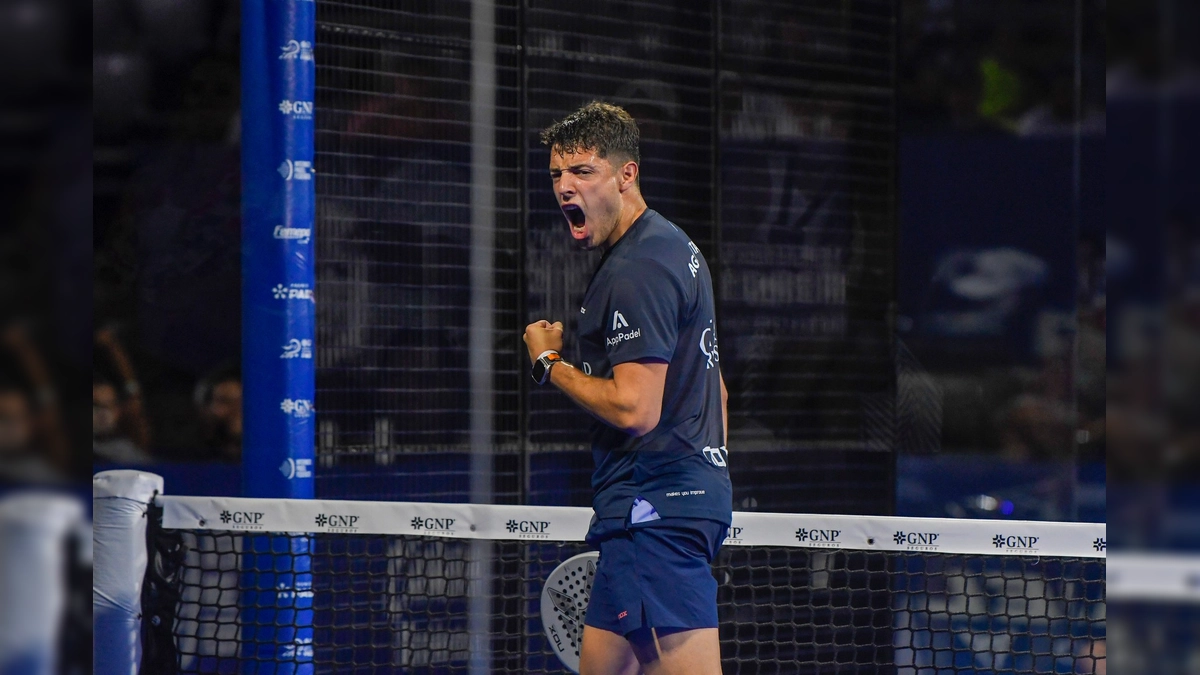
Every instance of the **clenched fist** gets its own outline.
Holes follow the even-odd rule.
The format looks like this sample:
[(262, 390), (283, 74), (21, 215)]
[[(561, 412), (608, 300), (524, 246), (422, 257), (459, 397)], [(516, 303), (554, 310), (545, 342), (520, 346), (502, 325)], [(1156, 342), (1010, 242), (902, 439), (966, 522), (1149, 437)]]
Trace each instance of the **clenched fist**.
[(545, 350), (553, 350), (561, 352), (563, 343), (563, 324), (559, 322), (551, 323), (545, 320), (540, 320), (527, 326), (523, 337), (528, 349), (530, 359), (532, 364)]

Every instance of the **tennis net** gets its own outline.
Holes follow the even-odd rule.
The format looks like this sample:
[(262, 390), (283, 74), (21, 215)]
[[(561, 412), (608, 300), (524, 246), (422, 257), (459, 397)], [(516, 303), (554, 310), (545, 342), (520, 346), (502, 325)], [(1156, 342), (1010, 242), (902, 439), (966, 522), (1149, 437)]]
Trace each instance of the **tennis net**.
[[(543, 632), (538, 606), (542, 583), (561, 562), (582, 551), (591, 509), (560, 507), (182, 497), (158, 497), (148, 534), (151, 562), (143, 594), (145, 649), (143, 673), (565, 673)], [(1106, 530), (1103, 524), (933, 519), (738, 512), (712, 572), (718, 581), (721, 649), (724, 673), (827, 673), (939, 675), (946, 673), (1104, 673)]]

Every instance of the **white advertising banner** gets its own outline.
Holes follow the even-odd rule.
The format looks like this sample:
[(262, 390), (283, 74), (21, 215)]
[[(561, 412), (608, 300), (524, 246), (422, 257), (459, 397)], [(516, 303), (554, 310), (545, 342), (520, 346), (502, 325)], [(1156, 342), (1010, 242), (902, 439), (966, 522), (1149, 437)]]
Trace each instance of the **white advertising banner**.
[[(589, 508), (499, 505), (160, 496), (165, 528), (220, 531), (376, 534), (495, 540), (583, 541), (593, 512)], [(735, 512), (726, 545), (921, 552), (983, 555), (1106, 558), (1106, 524), (1083, 523)]]

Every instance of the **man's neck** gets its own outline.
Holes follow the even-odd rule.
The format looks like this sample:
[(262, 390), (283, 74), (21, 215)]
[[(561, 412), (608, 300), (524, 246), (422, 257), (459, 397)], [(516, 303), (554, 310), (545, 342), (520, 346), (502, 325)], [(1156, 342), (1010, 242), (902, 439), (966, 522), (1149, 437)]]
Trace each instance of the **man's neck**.
[(648, 208), (644, 200), (639, 194), (634, 197), (624, 201), (618, 224), (613, 234), (604, 246), (605, 251), (610, 249), (621, 239)]

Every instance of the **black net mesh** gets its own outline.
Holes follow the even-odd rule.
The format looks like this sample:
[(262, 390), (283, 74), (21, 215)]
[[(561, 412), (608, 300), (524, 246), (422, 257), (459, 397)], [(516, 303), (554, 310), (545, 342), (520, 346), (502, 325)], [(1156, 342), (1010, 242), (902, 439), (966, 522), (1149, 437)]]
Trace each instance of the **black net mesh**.
[[(583, 544), (562, 542), (473, 542), (439, 538), (350, 534), (295, 535), (176, 531), (163, 533), (156, 565), (176, 594), (171, 611), (160, 618), (171, 626), (172, 648), (154, 650), (157, 661), (144, 666), (143, 672), (228, 673), (307, 672), (278, 666), (276, 638), (298, 643), (283, 661), (308, 662), (316, 673), (466, 673), (473, 654), (495, 673), (566, 673), (543, 638), (538, 609), (542, 582), (560, 562), (584, 550)], [(893, 553), (726, 546), (716, 562), (722, 660), (724, 673), (827, 673), (940, 675), (952, 673), (1105, 673), (1104, 560), (913, 553)], [(484, 639), (472, 649), (468, 613), (474, 578), (489, 578)], [(288, 633), (297, 607), (312, 607), (311, 641)], [(261, 592), (296, 570), (301, 572), (285, 591)]]
[[(572, 251), (545, 174), (549, 156), (536, 137), (539, 129), (591, 99), (609, 100), (629, 108), (642, 128), (642, 187), (649, 205), (682, 227), (703, 251), (714, 271), (725, 375), (732, 391), (730, 442), (745, 458), (732, 466), (737, 499), (764, 509), (876, 514), (890, 512), (893, 370), (890, 326), (895, 230), (894, 3), (871, 0), (828, 2), (630, 0), (570, 6), (536, 0), (500, 0), (495, 7), (495, 185), (493, 442), (496, 502), (578, 504), (579, 493), (545, 486), (587, 483), (587, 417), (557, 391), (529, 387), (520, 329), (539, 318), (565, 321), (568, 359), (574, 352), (574, 318), (597, 257)], [(470, 405), (469, 333), (472, 154), (472, 3), (466, 0), (345, 0), (318, 3), (317, 57), (318, 331), (318, 495), (364, 499), (465, 500)], [(771, 483), (755, 483), (741, 473), (757, 463), (781, 467)], [(853, 474), (858, 492), (807, 489)]]

